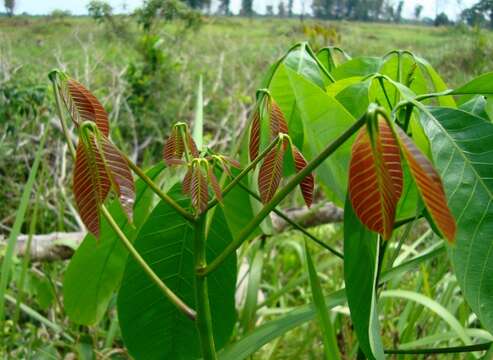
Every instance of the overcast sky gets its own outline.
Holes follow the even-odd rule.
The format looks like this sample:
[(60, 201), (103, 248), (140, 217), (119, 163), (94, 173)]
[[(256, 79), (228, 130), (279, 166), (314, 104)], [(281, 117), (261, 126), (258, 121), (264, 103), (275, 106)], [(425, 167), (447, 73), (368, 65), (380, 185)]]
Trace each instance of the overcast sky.
[[(464, 9), (479, 1), (477, 0), (404, 0), (404, 17), (412, 17), (414, 9), (417, 4), (423, 5), (422, 17), (430, 17), (434, 18), (436, 11), (440, 12), (444, 11), (449, 17), (454, 18)], [(74, 14), (87, 14), (86, 6), (89, 0), (16, 0), (16, 13), (26, 12), (30, 14), (48, 14), (55, 9), (69, 10)], [(144, 0), (109, 0), (109, 3), (119, 12), (126, 11), (130, 11), (141, 5)], [(264, 13), (267, 5), (273, 5), (276, 12), (278, 3), (283, 0), (253, 0), (255, 12)], [(294, 13), (300, 13), (302, 1), (305, 1), (305, 12), (310, 12), (311, 0), (294, 0)], [(241, 4), (241, 0), (231, 0), (231, 9), (235, 14), (239, 11)], [(212, 0), (214, 9), (219, 0)], [(395, 4), (399, 0), (394, 0)]]

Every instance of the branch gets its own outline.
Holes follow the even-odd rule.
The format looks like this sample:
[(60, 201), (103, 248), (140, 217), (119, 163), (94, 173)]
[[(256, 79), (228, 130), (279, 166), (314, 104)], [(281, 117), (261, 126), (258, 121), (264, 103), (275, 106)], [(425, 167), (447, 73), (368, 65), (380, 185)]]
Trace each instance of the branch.
[[(290, 220), (295, 222), (301, 226), (307, 228), (329, 223), (339, 222), (343, 221), (343, 210), (330, 202), (324, 202), (315, 205), (310, 208), (305, 207), (299, 208), (290, 208), (283, 211), (284, 214), (287, 215)], [(276, 214), (272, 214), (273, 228), (279, 233), (291, 226), (286, 221)]]
[[(37, 234), (33, 235), (31, 247), (31, 261), (38, 262), (47, 262), (70, 259), (75, 251), (81, 243), (86, 235), (86, 232), (55, 232), (47, 234)], [(305, 207), (297, 208), (290, 208), (282, 211), (292, 221), (304, 227), (311, 227), (329, 223), (340, 222), (343, 220), (343, 210), (328, 201), (314, 205), (309, 209)], [(280, 233), (292, 226), (284, 220), (278, 215), (273, 212), (272, 217), (273, 226), (276, 232)], [(19, 235), (17, 242), (17, 246), (15, 252), (17, 256), (24, 256), (28, 239), (28, 235)], [(5, 242), (4, 238), (0, 237), (0, 246)]]
[[(54, 232), (54, 233), (39, 235), (33, 235), (30, 252), (30, 259), (35, 262), (42, 261), (50, 261), (63, 260), (71, 258), (76, 248), (79, 246), (86, 234), (83, 232), (70, 232), (66, 233), (60, 232)], [(23, 256), (26, 252), (26, 246), (28, 241), (29, 235), (20, 235), (17, 239), (17, 245), (15, 250), (16, 256)], [(4, 239), (0, 237), (0, 245), (4, 243)]]

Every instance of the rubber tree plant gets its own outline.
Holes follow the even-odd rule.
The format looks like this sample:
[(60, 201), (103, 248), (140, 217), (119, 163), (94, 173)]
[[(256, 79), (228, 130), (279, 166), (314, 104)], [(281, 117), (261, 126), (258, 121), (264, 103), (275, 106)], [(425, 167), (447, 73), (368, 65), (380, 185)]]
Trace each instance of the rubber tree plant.
[[(295, 45), (271, 67), (256, 95), (256, 104), (250, 120), (250, 126), (229, 155), (219, 154), (202, 144), (201, 118), (195, 121), (193, 135), (187, 123), (176, 122), (164, 144), (162, 162), (144, 172), (111, 142), (109, 118), (100, 102), (83, 85), (56, 70), (50, 73), (58, 112), (74, 164), (73, 192), (79, 213), (89, 233), (69, 264), (64, 280), (64, 306), (71, 320), (88, 326), (101, 320), (115, 291), (120, 329), (129, 353), (137, 359), (246, 359), (263, 345), (315, 316), (321, 324), (326, 358), (341, 358), (327, 309), (348, 303), (361, 354), (371, 359), (382, 359), (385, 353), (431, 353), (488, 350), (490, 343), (474, 344), (466, 334), (459, 339), (465, 344), (456, 348), (404, 350), (385, 348), (379, 325), (378, 304), (382, 298), (400, 298), (421, 302), (421, 296), (401, 290), (385, 290), (386, 282), (447, 250), (465, 297), (487, 330), (493, 331), (493, 290), (489, 276), (493, 271), (491, 226), (492, 146), (493, 130), (486, 96), (493, 93), (493, 74), (485, 74), (451, 91), (427, 61), (407, 51), (393, 51), (381, 58), (369, 57), (350, 58), (342, 49), (327, 47), (315, 54), (306, 42)], [(237, 272), (236, 251), (245, 243), (260, 238), (266, 221), (273, 211), (287, 221), (291, 226), (344, 262), (344, 288), (324, 297), (314, 262), (307, 250), (307, 267), (315, 306), (300, 308), (248, 332), (234, 342), (230, 341), (237, 320), (234, 300)], [(312, 206), (314, 190), (318, 186), (328, 198), (344, 207), (344, 250), (334, 248), (289, 219), (277, 206), (299, 187), (306, 206)], [(400, 238), (395, 254), (387, 251), (389, 242), (395, 241), (396, 228), (413, 225), (418, 218), (425, 218), (434, 232), (446, 241), (401, 265), (393, 266), (404, 237)], [(166, 168), (178, 168), (179, 182), (166, 175), (165, 186), (159, 178)], [(76, 147), (72, 143), (66, 112), (79, 136)], [(454, 96), (467, 96), (459, 107)], [(159, 197), (159, 203), (153, 208), (152, 195)], [(234, 159), (239, 152), (244, 163)]]

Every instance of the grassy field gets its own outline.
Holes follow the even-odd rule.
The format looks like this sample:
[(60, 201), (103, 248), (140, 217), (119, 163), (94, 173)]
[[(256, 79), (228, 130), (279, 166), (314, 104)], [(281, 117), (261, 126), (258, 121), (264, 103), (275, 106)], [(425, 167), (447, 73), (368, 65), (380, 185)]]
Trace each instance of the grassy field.
[[(226, 150), (244, 127), (254, 101), (255, 92), (271, 64), (291, 46), (299, 41), (309, 41), (314, 49), (337, 44), (353, 57), (362, 55), (381, 56), (394, 49), (409, 50), (426, 59), (436, 68), (451, 87), (461, 84), (479, 74), (493, 69), (493, 33), (486, 31), (476, 31), (463, 28), (437, 28), (407, 25), (338, 22), (322, 23), (307, 19), (303, 25), (298, 19), (274, 19), (206, 18), (199, 29), (181, 34), (182, 29), (174, 24), (160, 31), (163, 41), (154, 45), (165, 50), (160, 61), (164, 70), (158, 74), (163, 83), (152, 87), (152, 107), (141, 113), (128, 95), (128, 89), (132, 85), (127, 74), (134, 64), (142, 64), (141, 41), (136, 23), (127, 19), (125, 34), (116, 34), (106, 26), (88, 18), (68, 18), (60, 20), (27, 17), (12, 19), (0, 18), (0, 189), (0, 234), (8, 234), (13, 224), (20, 196), (34, 157), (35, 145), (44, 129), (51, 128), (41, 167), (41, 175), (34, 187), (40, 198), (39, 216), (33, 231), (37, 233), (79, 230), (78, 220), (71, 205), (71, 166), (59, 131), (54, 128), (57, 121), (47, 75), (52, 68), (60, 68), (90, 88), (102, 102), (119, 128), (111, 134), (117, 144), (145, 166), (158, 161), (166, 131), (173, 121), (192, 121), (197, 85), (202, 75), (204, 90), (204, 114), (207, 139), (212, 145)], [(37, 327), (27, 319), (22, 333), (7, 329), (11, 335), (8, 352), (14, 358), (24, 358), (36, 353), (49, 359), (68, 354), (83, 354), (83, 346), (91, 343), (98, 359), (108, 358), (112, 350), (126, 359), (115, 324), (115, 315), (112, 309), (99, 327), (83, 328), (70, 323), (64, 315), (59, 300), (59, 282), (66, 263), (50, 263), (33, 266), (33, 279), (41, 273), (55, 290), (48, 307), (41, 306), (34, 290), (27, 302), (52, 321), (62, 324), (64, 329), (88, 341), (80, 341), (77, 348), (68, 346), (44, 327)], [(300, 251), (301, 236), (288, 233), (269, 243), (266, 254), (283, 254), (264, 267), (263, 287), (266, 292), (275, 293), (287, 286), (292, 291), (281, 299), (282, 307), (277, 309), (266, 308), (259, 312), (261, 319), (286, 311), (309, 300), (306, 290), (306, 276), (300, 270), (303, 261)], [(320, 359), (321, 355), (320, 336), (317, 324), (311, 323), (288, 334), (263, 349), (254, 359)], [(449, 281), (448, 264), (442, 254), (432, 269), (423, 266), (416, 274), (404, 276), (407, 287), (434, 296), (439, 291), (428, 284), (446, 287), (439, 300), (454, 302), (453, 293), (457, 283)], [(329, 290), (342, 287), (342, 267), (336, 266), (325, 272), (324, 286)], [(342, 335), (341, 350), (353, 348), (355, 340), (348, 320), (338, 320)], [(340, 244), (341, 227), (330, 225), (315, 229), (327, 242)], [(414, 321), (422, 326), (419, 331), (439, 328), (427, 316), (426, 312), (418, 308)], [(388, 322), (389, 339), (397, 328), (404, 332), (408, 341), (414, 341), (414, 329), (408, 325)], [(385, 312), (395, 314), (416, 309), (395, 302)], [(325, 255), (315, 254), (317, 262), (328, 269), (334, 260)], [(314, 36), (309, 30), (317, 22), (329, 31)], [(457, 311), (465, 317), (468, 313), (464, 302), (457, 302)], [(142, 78), (140, 84), (143, 88), (153, 78)], [(27, 220), (21, 231), (27, 233), (30, 224)], [(33, 209), (29, 208), (26, 217), (32, 217)], [(343, 315), (348, 310), (342, 307), (339, 311)], [(347, 358), (353, 358), (354, 354), (346, 353)]]

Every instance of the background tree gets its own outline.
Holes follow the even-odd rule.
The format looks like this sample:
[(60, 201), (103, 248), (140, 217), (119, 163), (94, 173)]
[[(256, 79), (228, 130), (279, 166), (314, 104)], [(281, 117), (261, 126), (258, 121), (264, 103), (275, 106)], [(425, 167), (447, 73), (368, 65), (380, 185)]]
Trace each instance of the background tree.
[(4, 6), (6, 10), (9, 17), (13, 16), (15, 8), (15, 0), (5, 0), (4, 2)]
[(483, 13), (474, 7), (466, 9), (461, 13), (461, 20), (465, 22), (470, 26), (483, 26), (487, 21)]
[(483, 16), (489, 18), (490, 28), (492, 28), (493, 30), (493, 0), (482, 0), (474, 6), (479, 12), (483, 14)]
[(293, 15), (293, 6), (294, 0), (288, 0), (288, 17), (292, 17)]
[(434, 23), (435, 26), (446, 26), (450, 24), (450, 22), (447, 15), (443, 12), (442, 12), (436, 16)]
[(271, 5), (266, 5), (266, 16), (273, 17), (274, 15), (273, 6)]
[(240, 11), (240, 15), (246, 16), (250, 16), (249, 17), (253, 15), (253, 0), (242, 0), (242, 6)]
[(414, 11), (414, 15), (415, 19), (419, 21), (423, 8), (424, 7), (420, 4), (419, 4), (415, 6)]
[(286, 11), (285, 6), (283, 1), (281, 1), (278, 6), (278, 16), (281, 17), (281, 18), (286, 16)]
[(230, 0), (220, 0), (220, 3), (218, 9), (218, 13), (224, 15), (230, 15)]
[(395, 13), (395, 22), (400, 23), (402, 20), (402, 14), (404, 2), (403, 0), (400, 0), (397, 6)]

